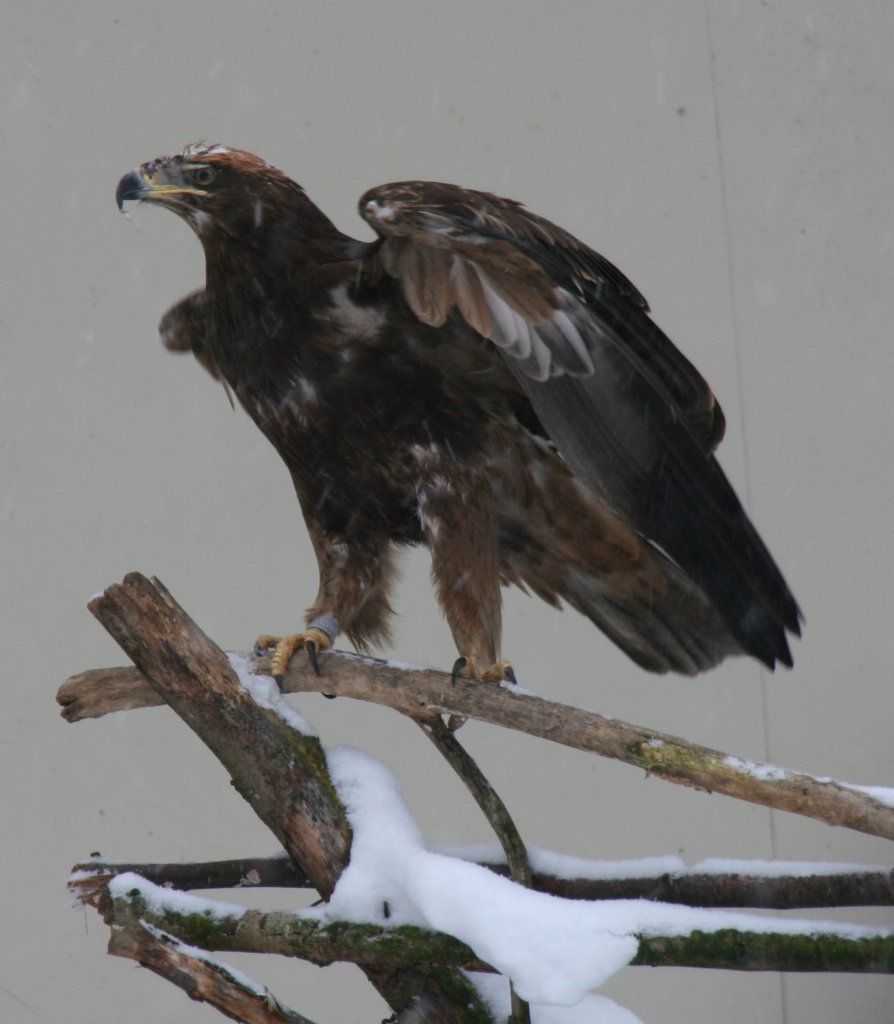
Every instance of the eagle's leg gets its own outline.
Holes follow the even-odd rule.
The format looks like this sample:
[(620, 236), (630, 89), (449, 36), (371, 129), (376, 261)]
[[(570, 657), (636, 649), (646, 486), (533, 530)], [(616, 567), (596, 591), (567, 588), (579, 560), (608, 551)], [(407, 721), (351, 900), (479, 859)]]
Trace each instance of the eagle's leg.
[(514, 678), (509, 663), (500, 659), (501, 623), (501, 598), (499, 560), (495, 512), (489, 488), (476, 481), (461, 496), (439, 476), (433, 485), (418, 490), (418, 508), (425, 539), (432, 555), (432, 579), (459, 654), (453, 673), (488, 680)]
[(388, 599), (388, 592), (395, 575), (392, 546), (386, 538), (365, 536), (363, 542), (325, 532), (308, 518), (307, 526), (318, 560), (320, 583), (316, 600), (306, 614), (306, 626), (304, 631), (279, 638), (263, 636), (258, 639), (256, 647), (274, 647), (270, 673), (281, 679), (292, 656), (300, 649), (306, 650), (314, 668), (318, 672), (316, 654), (331, 647), (339, 633), (344, 632), (359, 650), (388, 639), (388, 619), (392, 612)]

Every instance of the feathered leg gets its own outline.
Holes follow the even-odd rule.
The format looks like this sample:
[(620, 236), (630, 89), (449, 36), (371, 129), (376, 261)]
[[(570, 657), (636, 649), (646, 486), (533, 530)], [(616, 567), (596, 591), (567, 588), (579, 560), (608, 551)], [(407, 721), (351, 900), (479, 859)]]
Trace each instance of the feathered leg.
[(304, 647), (316, 669), (316, 653), (329, 648), (339, 633), (343, 631), (357, 648), (364, 649), (370, 645), (388, 640), (388, 619), (392, 612), (388, 598), (395, 571), (392, 545), (384, 538), (366, 538), (363, 544), (326, 534), (311, 520), (307, 524), (318, 562), (320, 582), (316, 600), (306, 613), (306, 629), (281, 638), (268, 636), (259, 637), (256, 646), (260, 648), (275, 647), (270, 670), (275, 677), (281, 678), (293, 654)]
[(499, 679), (512, 672), (507, 662), (499, 662), (501, 634), (501, 599), (498, 544), (493, 499), (489, 488), (478, 479), (457, 481), (435, 474), (417, 489), (418, 511), (425, 539), (432, 555), (432, 577), (438, 598), (452, 633), (460, 657), (459, 672), (476, 678)]

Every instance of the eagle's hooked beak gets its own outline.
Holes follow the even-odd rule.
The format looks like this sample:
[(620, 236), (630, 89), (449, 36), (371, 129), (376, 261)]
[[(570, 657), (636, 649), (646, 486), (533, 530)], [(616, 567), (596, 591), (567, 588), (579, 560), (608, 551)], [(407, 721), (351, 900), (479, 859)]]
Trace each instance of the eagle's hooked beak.
[(148, 200), (163, 201), (170, 196), (183, 194), (199, 196), (207, 195), (207, 191), (181, 183), (170, 183), (158, 180), (159, 171), (155, 170), (153, 165), (146, 165), (142, 167), (134, 168), (122, 177), (116, 188), (116, 200), (119, 210), (123, 210), (123, 202), (133, 200)]
[(118, 209), (122, 211), (125, 201), (142, 199), (147, 189), (138, 168), (134, 168), (122, 177), (117, 186), (115, 196)]

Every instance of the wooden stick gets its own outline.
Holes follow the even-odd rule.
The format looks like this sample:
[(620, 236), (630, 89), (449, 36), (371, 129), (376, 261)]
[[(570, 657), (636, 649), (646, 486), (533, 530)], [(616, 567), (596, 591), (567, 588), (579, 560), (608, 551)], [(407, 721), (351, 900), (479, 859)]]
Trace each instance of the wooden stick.
[[(745, 861), (740, 872), (716, 873), (686, 872), (627, 878), (564, 878), (542, 872), (533, 872), (532, 888), (564, 898), (581, 900), (642, 899), (705, 908), (795, 909), (894, 905), (894, 870), (858, 870), (830, 873), (823, 864), (815, 864), (816, 874), (770, 875), (750, 873)], [(308, 888), (311, 882), (283, 855), (269, 857), (195, 863), (133, 863), (93, 860), (74, 865), (69, 885), (76, 891), (81, 887), (89, 889), (117, 874), (133, 872), (159, 885), (169, 885), (182, 890), (196, 890), (254, 886)], [(505, 864), (479, 861), (480, 865), (506, 877), (509, 873)]]
[[(470, 792), (498, 838), (506, 858), (510, 879), (527, 888), (532, 888), (532, 876), (524, 842), (505, 804), (475, 761), (456, 738), (455, 731), (447, 726), (439, 716), (424, 720), (416, 720), (420, 727), (451, 766)], [(509, 1024), (531, 1024), (530, 1007), (518, 994), (514, 985), (510, 983), (510, 1013)]]
[[(286, 692), (325, 692), (391, 707), (416, 720), (444, 714), (479, 720), (617, 760), (641, 768), (650, 775), (674, 783), (724, 795), (889, 839), (894, 839), (894, 807), (845, 784), (742, 759), (661, 732), (558, 703), (504, 685), (484, 684), (460, 678), (452, 685), (450, 673), (424, 668), (412, 668), (339, 651), (320, 654), (321, 676), (316, 675), (303, 656), (293, 658), (282, 686)], [(63, 684), (57, 697), (69, 722), (94, 717), (122, 709), (158, 703), (134, 669), (98, 669), (80, 673)], [(257, 671), (266, 671), (270, 659), (257, 658)]]
[(196, 954), (197, 950), (187, 952), (183, 945), (166, 932), (148, 928), (131, 909), (130, 914), (122, 905), (118, 926), (110, 931), (109, 954), (133, 960), (180, 988), (193, 1000), (208, 1003), (229, 1018), (249, 1024), (314, 1024), (310, 1019), (284, 1006), (265, 988), (253, 987), (222, 964)]

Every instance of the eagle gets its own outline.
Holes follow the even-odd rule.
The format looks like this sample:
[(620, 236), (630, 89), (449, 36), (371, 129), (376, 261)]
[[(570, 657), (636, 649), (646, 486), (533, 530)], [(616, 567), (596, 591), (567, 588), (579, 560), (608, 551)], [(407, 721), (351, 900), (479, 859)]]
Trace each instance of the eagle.
[(263, 636), (258, 643), (274, 647), (274, 673), (280, 677), (293, 653), (304, 646), (312, 661), (343, 632), (359, 650), (388, 642), (396, 553), (405, 546), (423, 544), (430, 550), (434, 588), (458, 650), (455, 672), (481, 679), (515, 678), (501, 654), (501, 586), (513, 584), (555, 606), (567, 604), (586, 616), (642, 669), (695, 675), (734, 655), (749, 654), (769, 668), (793, 665), (787, 634), (801, 635), (799, 606), (713, 454), (726, 429), (723, 413), (703, 377), (651, 319), (647, 301), (619, 269), (575, 237), (508, 198), (439, 182), (407, 181), (374, 187), (361, 197), (358, 210), (377, 238), (362, 242), (342, 233), (291, 178), (250, 152), (201, 143), (133, 168), (117, 184), (117, 204), (136, 199), (173, 210), (194, 230), (205, 252), (206, 285), (175, 304), (160, 321), (161, 342), (171, 351), (190, 352), (236, 399), (276, 449), (290, 473), (319, 566), (319, 589), (301, 631), (282, 638)]

